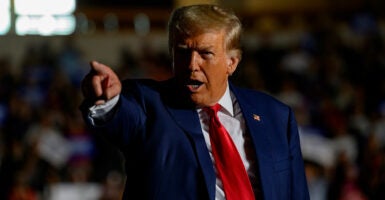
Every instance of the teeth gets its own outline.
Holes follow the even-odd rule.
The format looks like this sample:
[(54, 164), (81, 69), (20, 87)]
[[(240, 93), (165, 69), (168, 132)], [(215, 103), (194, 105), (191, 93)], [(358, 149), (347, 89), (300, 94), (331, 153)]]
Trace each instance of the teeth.
[(197, 89), (199, 86), (200, 85), (192, 85), (192, 88)]

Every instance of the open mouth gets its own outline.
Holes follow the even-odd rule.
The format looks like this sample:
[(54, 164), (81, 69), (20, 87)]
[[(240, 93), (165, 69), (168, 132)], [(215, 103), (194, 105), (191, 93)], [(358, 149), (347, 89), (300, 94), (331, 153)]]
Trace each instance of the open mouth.
[(189, 90), (193, 92), (198, 90), (203, 83), (204, 82), (202, 82), (195, 80), (189, 80), (186, 84), (186, 85), (189, 89)]

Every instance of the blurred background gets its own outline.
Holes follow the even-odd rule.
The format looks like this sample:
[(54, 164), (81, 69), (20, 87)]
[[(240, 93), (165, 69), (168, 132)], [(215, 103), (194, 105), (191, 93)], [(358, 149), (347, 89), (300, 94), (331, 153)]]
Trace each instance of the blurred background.
[(231, 77), (236, 84), (268, 92), (288, 104), (294, 109), (299, 126), (301, 145), (306, 166), (306, 173), (312, 200), (372, 200), (385, 199), (385, 20), (384, 12), (385, 2), (381, 0), (311, 0), (227, 0), (219, 1), (169, 0), (49, 0), (0, 0), (0, 199), (13, 200), (69, 200), (117, 200), (121, 198), (125, 178), (122, 158), (119, 152), (103, 139), (91, 134), (83, 124), (78, 108), (82, 98), (79, 87), (81, 79), (89, 71), (89, 60), (97, 60), (113, 67), (121, 78), (143, 78), (148, 77), (160, 80), (170, 77), (170, 62), (167, 50), (167, 21), (172, 9), (181, 5), (211, 2), (217, 2), (234, 9), (243, 22), (245, 30), (243, 41), (244, 55), (237, 72)]

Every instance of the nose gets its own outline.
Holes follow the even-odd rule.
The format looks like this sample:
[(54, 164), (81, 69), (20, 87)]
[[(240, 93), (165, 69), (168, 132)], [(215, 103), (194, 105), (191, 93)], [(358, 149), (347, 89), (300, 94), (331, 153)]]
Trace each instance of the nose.
[(191, 51), (191, 53), (189, 61), (189, 69), (191, 72), (198, 71), (199, 69), (199, 62), (200, 60), (198, 52), (194, 51)]

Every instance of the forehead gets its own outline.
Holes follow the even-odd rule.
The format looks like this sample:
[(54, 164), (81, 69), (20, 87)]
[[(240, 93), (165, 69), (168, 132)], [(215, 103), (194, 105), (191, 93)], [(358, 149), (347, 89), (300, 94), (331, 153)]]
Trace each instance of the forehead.
[(224, 31), (207, 31), (209, 32), (204, 32), (192, 35), (176, 35), (176, 43), (174, 43), (178, 46), (186, 46), (193, 47), (191, 46), (202, 47), (216, 47), (223, 46), (224, 44), (224, 40), (225, 36)]

